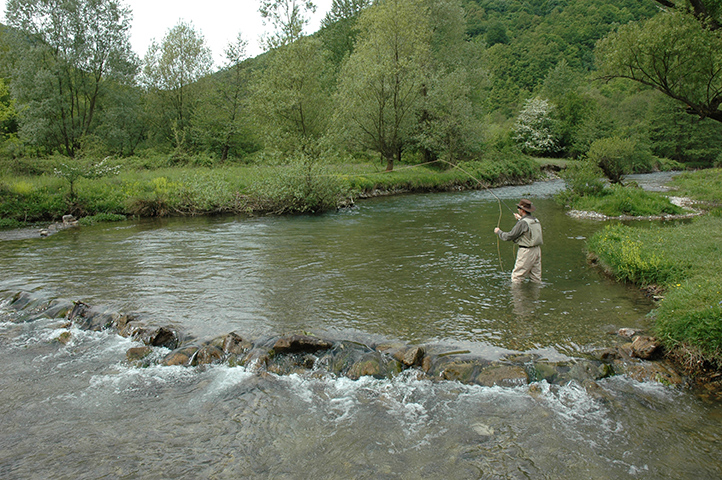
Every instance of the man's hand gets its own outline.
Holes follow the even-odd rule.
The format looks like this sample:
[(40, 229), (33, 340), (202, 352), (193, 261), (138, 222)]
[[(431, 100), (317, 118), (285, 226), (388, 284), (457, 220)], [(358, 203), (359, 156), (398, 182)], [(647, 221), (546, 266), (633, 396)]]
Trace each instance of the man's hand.
[(515, 218), (518, 220), (520, 220), (522, 218), (520, 214), (516, 213), (514, 213)]
[(500, 230), (501, 229), (497, 227), (494, 229), (494, 233), (497, 234), (498, 234), (498, 233)]

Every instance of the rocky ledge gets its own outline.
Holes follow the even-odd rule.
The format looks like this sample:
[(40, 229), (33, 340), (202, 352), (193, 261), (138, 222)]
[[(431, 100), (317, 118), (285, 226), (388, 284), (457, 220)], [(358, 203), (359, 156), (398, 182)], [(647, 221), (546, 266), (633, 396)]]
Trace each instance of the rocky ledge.
[(405, 371), (422, 378), (451, 381), (488, 386), (519, 386), (541, 381), (553, 384), (579, 383), (591, 391), (597, 390), (596, 380), (615, 375), (626, 375), (640, 381), (656, 381), (670, 385), (682, 385), (686, 380), (661, 358), (659, 345), (652, 338), (632, 329), (622, 329), (615, 333), (615, 346), (593, 352), (584, 358), (575, 358), (560, 362), (552, 362), (531, 354), (511, 354), (499, 360), (489, 360), (464, 351), (454, 351), (445, 346), (431, 345), (410, 345), (399, 342), (364, 343), (341, 339), (324, 338), (304, 333), (248, 338), (236, 332), (231, 332), (208, 341), (183, 340), (184, 335), (171, 326), (152, 326), (135, 315), (115, 312), (79, 301), (39, 298), (30, 293), (21, 292), (14, 295), (9, 304), (14, 322), (35, 321), (42, 318), (64, 319), (58, 326), (61, 331), (54, 341), (65, 343), (72, 341), (72, 326), (93, 331), (112, 329), (122, 336), (134, 339), (138, 344), (127, 351), (123, 362), (141, 369), (152, 365), (194, 367), (215, 364), (244, 367), (259, 374), (296, 374), (317, 376), (332, 375), (357, 379), (363, 376), (391, 378)]

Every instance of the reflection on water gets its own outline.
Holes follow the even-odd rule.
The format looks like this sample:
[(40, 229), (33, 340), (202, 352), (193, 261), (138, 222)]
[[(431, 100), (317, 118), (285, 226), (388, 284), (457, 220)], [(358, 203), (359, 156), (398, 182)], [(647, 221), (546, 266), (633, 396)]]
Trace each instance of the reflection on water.
[[(0, 478), (372, 478), (697, 479), (722, 477), (722, 407), (656, 383), (639, 383), (620, 376), (590, 386), (537, 384), (512, 388), (473, 386), (417, 379), (412, 372), (389, 380), (363, 378), (357, 381), (321, 376), (260, 376), (236, 366), (129, 368), (122, 359), (134, 342), (111, 333), (73, 330), (69, 344), (56, 342), (61, 320), (10, 323), (0, 307)], [(444, 343), (496, 358), (508, 352), (532, 352), (553, 360), (577, 355), (608, 342), (607, 332), (620, 327), (646, 328), (650, 302), (635, 290), (607, 280), (587, 266), (582, 244), (602, 223), (569, 218), (547, 195), (560, 187), (558, 181), (500, 190), (495, 192), (510, 205), (521, 197), (533, 197), (545, 232), (543, 285), (512, 285), (508, 276), (515, 256), (510, 244), (497, 245), (498, 202), (486, 192), (406, 196), (365, 201), (352, 210), (320, 216), (273, 218), (199, 218), (132, 221), (65, 231), (45, 239), (4, 241), (0, 245), (0, 298), (23, 288), (142, 314), (157, 323), (171, 323), (194, 337), (208, 338), (235, 330), (251, 336), (302, 331), (339, 334), (351, 339), (398, 339), (413, 343)], [(515, 219), (504, 209), (503, 230), (512, 227)]]
[[(571, 219), (549, 197), (534, 198), (545, 232), (543, 288), (521, 293), (531, 299), (526, 305), (513, 290), (508, 277), (516, 254), (511, 243), (499, 243), (492, 231), (499, 220), (499, 204), (488, 192), (467, 192), (454, 194), (414, 195), (365, 201), (355, 209), (327, 215), (274, 218), (188, 218), (135, 221), (65, 231), (48, 238), (4, 242), (0, 257), (0, 290), (11, 291), (29, 287), (54, 291), (57, 296), (110, 306), (116, 310), (137, 312), (158, 323), (172, 324), (195, 337), (208, 338), (234, 331), (252, 336), (298, 330), (349, 335), (358, 332), (415, 343), (436, 342), (462, 343), (471, 350), (544, 350), (567, 356), (603, 343), (605, 332), (621, 327), (644, 327), (651, 304), (638, 292), (607, 280), (586, 265), (583, 240), (602, 226), (599, 222)], [(533, 187), (514, 187), (497, 191), (508, 205), (538, 189), (542, 194), (561, 185), (550, 181)], [(505, 208), (501, 227), (509, 229), (516, 220)]]
[(533, 319), (533, 315), (538, 307), (538, 304), (542, 287), (539, 283), (529, 282), (525, 283), (513, 282), (510, 287), (513, 306), (512, 313), (520, 321), (529, 321)]

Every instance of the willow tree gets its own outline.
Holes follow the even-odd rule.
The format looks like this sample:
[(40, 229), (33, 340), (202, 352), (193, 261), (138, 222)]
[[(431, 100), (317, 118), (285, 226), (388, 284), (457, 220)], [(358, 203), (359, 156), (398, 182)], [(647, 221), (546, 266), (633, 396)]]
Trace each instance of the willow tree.
[(210, 48), (206, 45), (204, 36), (195, 30), (192, 23), (182, 22), (170, 29), (160, 43), (153, 40), (145, 56), (141, 80), (149, 95), (149, 115), (157, 132), (162, 132), (175, 148), (184, 148), (192, 123), (194, 110), (200, 98), (198, 92), (194, 90), (194, 83), (212, 71), (213, 62)]
[(363, 10), (371, 5), (372, 0), (333, 0), (330, 9), (327, 13), (322, 22), (321, 36), (325, 47), (329, 53), (330, 61), (337, 67), (349, 56), (352, 51), (358, 32), (356, 25), (359, 17)]
[(218, 73), (204, 79), (210, 84), (203, 92), (204, 98), (199, 104), (195, 115), (194, 128), (205, 147), (220, 153), (220, 161), (224, 162), (232, 154), (243, 154), (244, 146), (247, 150), (251, 146), (249, 130), (250, 123), (247, 117), (247, 101), (249, 93), (249, 85), (252, 75), (251, 67), (246, 63), (248, 57), (247, 50), (248, 43), (240, 32), (234, 42), (229, 42), (224, 50), (224, 61)]
[(301, 38), (305, 27), (308, 23), (307, 13), (314, 13), (316, 9), (315, 4), (310, 0), (260, 0), (260, 6), (259, 10), (265, 24), (269, 24), (274, 29), (269, 33), (265, 34), (263, 38), (263, 42), (267, 50), (271, 50), (281, 46), (288, 45)]
[(360, 33), (354, 51), (342, 68), (337, 99), (337, 112), (336, 123), (344, 137), (358, 146), (378, 152), (385, 161), (387, 171), (393, 170), (394, 162), (400, 160), (404, 149), (410, 142), (417, 124), (416, 116), (421, 105), (422, 87), (426, 80), (426, 66), (429, 60), (430, 36), (428, 9), (423, 0), (387, 0), (375, 4), (362, 12), (358, 25)]
[(468, 42), (466, 32), (466, 22), (463, 8), (460, 0), (427, 0), (430, 14), (431, 38), (430, 61), (426, 66), (428, 75), (422, 89), (423, 105), (419, 118), (418, 132), (416, 138), (426, 161), (432, 161), (439, 158), (451, 163), (455, 163), (481, 147), (482, 141), (481, 122), (477, 115), (478, 110), (474, 102), (474, 93), (481, 90), (481, 82), (485, 75), (480, 63), (482, 43), (478, 42)]
[(17, 112), (14, 105), (14, 101), (6, 84), (4, 79), (0, 78), (0, 148), (5, 141), (16, 133), (17, 127)]
[(330, 86), (328, 63), (320, 39), (303, 36), (303, 29), (307, 22), (306, 13), (314, 11), (315, 7), (310, 1), (290, 0), (263, 0), (261, 14), (270, 21), (274, 28), (273, 34), (267, 37), (268, 61), (266, 68), (258, 73), (252, 86), (251, 109), (266, 139), (266, 145), (287, 153), (308, 146), (324, 134), (328, 121)]
[(288, 152), (306, 147), (324, 135), (328, 124), (331, 92), (327, 74), (329, 70), (320, 41), (312, 37), (304, 37), (271, 53), (267, 68), (258, 75), (252, 87), (252, 111), (266, 139), (266, 144), (283, 151)]
[(720, 26), (722, 18), (722, 7), (718, 0), (674, 2), (663, 0), (658, 2), (664, 6), (664, 11), (644, 22), (625, 25), (599, 43), (596, 51), (601, 77), (605, 79), (624, 78), (655, 88), (671, 98), (685, 104), (689, 113), (722, 122), (722, 30)]
[(102, 107), (109, 82), (131, 83), (137, 70), (137, 61), (131, 49), (129, 39), (131, 11), (116, 0), (8, 0), (6, 12), (8, 24), (24, 33), (17, 43), (12, 85), (20, 118), (20, 134), (28, 142), (53, 150), (58, 150), (72, 158), (77, 154), (85, 138), (92, 134), (97, 125), (96, 113)]

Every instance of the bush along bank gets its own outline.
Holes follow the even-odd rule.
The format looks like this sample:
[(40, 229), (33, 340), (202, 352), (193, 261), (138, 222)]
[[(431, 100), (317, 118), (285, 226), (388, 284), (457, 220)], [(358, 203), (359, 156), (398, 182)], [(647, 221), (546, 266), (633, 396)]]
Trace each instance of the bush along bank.
[(722, 364), (722, 215), (707, 215), (683, 224), (647, 228), (618, 225), (607, 226), (590, 238), (587, 244), (591, 259), (620, 281), (630, 282), (649, 290), (658, 301), (657, 308), (650, 314), (654, 324), (654, 333), (665, 349), (667, 355), (701, 380), (720, 381)]
[(286, 165), (274, 166), (175, 167), (152, 170), (116, 170), (104, 176), (86, 174), (72, 177), (45, 173), (30, 175), (6, 174), (0, 178), (0, 227), (17, 227), (27, 223), (59, 220), (63, 215), (71, 214), (78, 218), (101, 215), (120, 215), (140, 217), (234, 213), (239, 214), (292, 214), (330, 211), (353, 204), (355, 199), (391, 193), (460, 190), (502, 185), (531, 183), (540, 176), (539, 166), (530, 158), (518, 154), (500, 155), (452, 166), (441, 162), (429, 165), (401, 165), (393, 172), (381, 172), (372, 164), (336, 164), (314, 161), (301, 156)]

